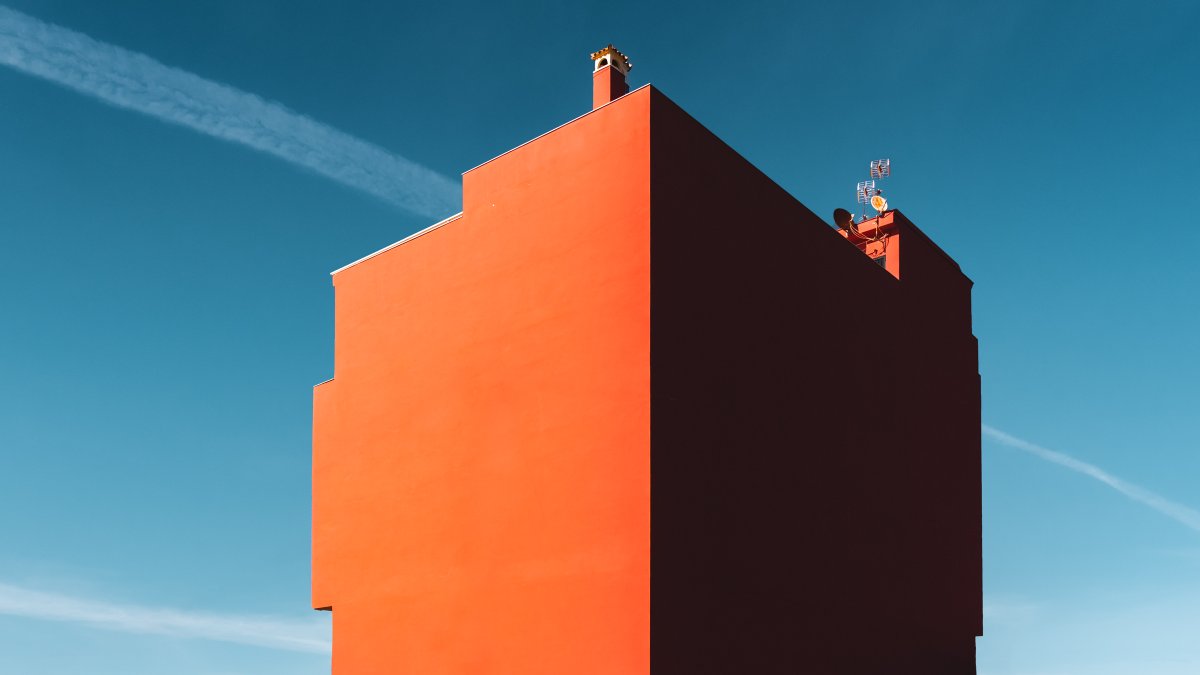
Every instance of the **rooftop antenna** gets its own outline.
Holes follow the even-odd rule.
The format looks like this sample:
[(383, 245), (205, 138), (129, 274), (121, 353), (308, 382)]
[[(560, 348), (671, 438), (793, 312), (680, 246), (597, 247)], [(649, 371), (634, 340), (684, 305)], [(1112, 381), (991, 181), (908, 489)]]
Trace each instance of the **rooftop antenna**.
[(869, 166), (869, 174), (872, 180), (859, 182), (856, 191), (858, 203), (864, 204), (863, 220), (867, 219), (865, 205), (869, 205), (880, 215), (888, 209), (887, 201), (882, 195), (882, 190), (876, 187), (876, 181), (888, 178), (891, 174), (890, 159), (884, 158), (870, 161)]
[[(863, 211), (861, 219), (856, 222), (853, 214), (843, 209), (836, 209), (834, 215), (835, 224), (841, 229), (847, 230), (859, 236), (863, 236), (855, 226), (868, 220), (867, 207), (873, 208), (879, 216), (888, 210), (888, 204), (876, 182), (890, 177), (891, 173), (890, 159), (884, 158), (869, 161), (869, 171), (870, 179), (858, 182), (855, 190), (856, 202), (863, 205)], [(874, 236), (867, 239), (878, 238), (880, 231), (876, 227)]]
[(867, 220), (866, 205), (871, 203), (872, 199), (881, 193), (876, 187), (875, 180), (859, 181), (856, 187), (856, 202), (863, 205), (863, 221)]
[(885, 159), (872, 160), (870, 163), (870, 172), (871, 178), (875, 178), (880, 179), (890, 177), (890, 159), (884, 158)]
[[(869, 168), (872, 179), (883, 179), (889, 177), (891, 172), (890, 165), (890, 159), (885, 158), (874, 160), (870, 162)], [(869, 201), (871, 207), (875, 209), (879, 215), (886, 211), (888, 207), (886, 199), (882, 195), (882, 191), (877, 189)]]

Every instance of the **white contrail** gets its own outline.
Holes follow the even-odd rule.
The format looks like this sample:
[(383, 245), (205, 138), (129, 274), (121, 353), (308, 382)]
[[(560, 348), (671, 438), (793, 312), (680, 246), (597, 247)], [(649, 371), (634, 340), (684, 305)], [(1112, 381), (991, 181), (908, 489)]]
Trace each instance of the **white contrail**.
[(1026, 451), (1042, 459), (1049, 461), (1090, 477), (1105, 484), (1129, 498), (1145, 505), (1169, 517), (1194, 530), (1200, 531), (1200, 511), (1169, 500), (1144, 488), (1127, 482), (1108, 473), (1100, 468), (1062, 453), (1047, 449), (1008, 434), (985, 424), (981, 427), (983, 434), (1005, 445)]
[(202, 613), (101, 602), (0, 583), (0, 614), (47, 620), (81, 623), (129, 633), (165, 635), (230, 642), (295, 651), (329, 654), (331, 650), (328, 622), (314, 616), (311, 621), (288, 620), (276, 618)]
[(133, 110), (222, 139), (238, 143), (275, 156), (426, 217), (441, 218), (457, 211), (461, 191), (457, 183), (427, 168), (254, 95), (157, 62), (149, 57), (92, 39), (84, 34), (43, 22), (0, 5), (0, 64), (46, 79), (118, 107)]

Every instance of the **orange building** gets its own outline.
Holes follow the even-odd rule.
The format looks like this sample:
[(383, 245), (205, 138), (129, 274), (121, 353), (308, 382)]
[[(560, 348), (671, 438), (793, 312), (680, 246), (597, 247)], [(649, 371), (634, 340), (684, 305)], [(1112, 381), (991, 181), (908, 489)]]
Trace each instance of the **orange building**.
[(626, 57), (609, 48), (594, 55), (594, 110), (463, 174), (463, 212), (332, 273), (336, 291), (335, 378), (314, 389), (313, 606), (333, 611), (334, 674), (511, 674), (974, 673), (974, 637), (981, 634), (979, 385), (968, 281), (956, 264), (899, 212), (890, 211), (850, 232), (832, 229), (652, 86), (625, 93)]

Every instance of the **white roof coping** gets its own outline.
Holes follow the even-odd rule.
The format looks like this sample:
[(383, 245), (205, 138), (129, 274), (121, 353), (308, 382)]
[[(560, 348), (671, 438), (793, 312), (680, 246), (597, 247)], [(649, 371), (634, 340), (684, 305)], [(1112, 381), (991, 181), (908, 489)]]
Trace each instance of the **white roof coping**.
[(334, 275), (344, 270), (381, 254), (389, 250), (437, 229), (452, 221), (457, 219), (463, 215), (461, 211), (445, 219), (423, 229), (387, 246), (365, 256), (331, 272), (330, 275)]
[(634, 89), (619, 97), (572, 119), (549, 130), (469, 169), (465, 174), (475, 170), (542, 138), (579, 120), (619, 101), (623, 98), (651, 86), (651, 83), (647, 83), (635, 89)]
[[(585, 113), (539, 135), (469, 169), (465, 174), (475, 170), (548, 135), (579, 120), (632, 94), (651, 86), (649, 82), (626, 94)], [(331, 276), (400, 245), (436, 229), (462, 216), (462, 211), (368, 255), (331, 272)]]

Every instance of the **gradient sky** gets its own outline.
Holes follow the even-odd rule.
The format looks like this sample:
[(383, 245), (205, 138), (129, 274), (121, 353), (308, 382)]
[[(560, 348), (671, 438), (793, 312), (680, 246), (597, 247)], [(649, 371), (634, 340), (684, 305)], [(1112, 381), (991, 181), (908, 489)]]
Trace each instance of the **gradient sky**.
[[(875, 156), (893, 159), (886, 195), (955, 258), (974, 281), (974, 318), (983, 374), (984, 437), (985, 635), (977, 641), (982, 675), (1179, 674), (1200, 672), (1200, 475), (1195, 426), (1198, 400), (1196, 175), (1200, 5), (1194, 2), (698, 3), (411, 3), (214, 0), (209, 2), (8, 0), (0, 12), (0, 589), (0, 646), (8, 670), (25, 674), (299, 674), (328, 672), (328, 615), (308, 610), (311, 386), (332, 376), (333, 295), (327, 273), (456, 211), (447, 195), (462, 172), (589, 109), (591, 52), (611, 41), (632, 57), (631, 84), (653, 83), (820, 215), (853, 203), (853, 188)], [(15, 56), (34, 20), (64, 28), (87, 57), (42, 73)]]

